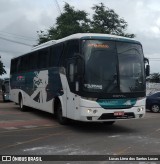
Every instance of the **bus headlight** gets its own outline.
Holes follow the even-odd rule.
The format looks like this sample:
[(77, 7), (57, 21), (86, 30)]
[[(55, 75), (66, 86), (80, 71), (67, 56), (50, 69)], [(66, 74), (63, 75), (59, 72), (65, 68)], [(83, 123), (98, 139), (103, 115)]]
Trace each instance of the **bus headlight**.
[(87, 110), (88, 114), (92, 113), (92, 111), (93, 110), (89, 109)]
[(141, 112), (145, 109), (143, 107), (139, 107), (137, 110), (139, 112)]
[(92, 114), (90, 113), (95, 114), (98, 112), (97, 110), (87, 109), (88, 114)]
[(93, 110), (93, 114), (96, 114), (97, 112), (97, 110)]

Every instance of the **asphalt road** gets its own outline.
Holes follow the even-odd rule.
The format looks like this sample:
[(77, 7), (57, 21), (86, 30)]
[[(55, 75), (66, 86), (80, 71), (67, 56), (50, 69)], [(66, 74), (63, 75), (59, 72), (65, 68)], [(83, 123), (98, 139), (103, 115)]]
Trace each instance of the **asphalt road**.
[(145, 118), (137, 120), (133, 120), (117, 121), (114, 125), (110, 126), (105, 125), (101, 123), (85, 123), (73, 122), (66, 126), (61, 125), (57, 123), (56, 119), (54, 119), (52, 114), (47, 113), (32, 109), (30, 109), (26, 112), (21, 112), (18, 106), (11, 102), (4, 103), (0, 99), (0, 154), (3, 155), (71, 155), (160, 155), (160, 113), (156, 113), (147, 112)]

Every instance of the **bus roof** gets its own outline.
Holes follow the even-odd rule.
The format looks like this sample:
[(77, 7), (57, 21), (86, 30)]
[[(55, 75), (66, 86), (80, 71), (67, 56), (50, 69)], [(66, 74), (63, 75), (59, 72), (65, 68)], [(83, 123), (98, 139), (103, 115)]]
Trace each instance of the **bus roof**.
[(53, 45), (57, 43), (60, 43), (68, 40), (77, 39), (101, 39), (114, 40), (125, 41), (130, 42), (141, 43), (131, 38), (124, 37), (120, 36), (107, 34), (93, 33), (76, 33), (78, 34), (74, 34), (58, 40), (52, 40), (39, 45), (33, 48), (32, 50), (35, 50), (43, 48), (48, 46)]
[(95, 38), (100, 39), (107, 39), (111, 40), (109, 39), (116, 40), (123, 40), (127, 41), (132, 40), (130, 41), (134, 41), (138, 42), (135, 40), (130, 38), (114, 35), (108, 34), (92, 33), (76, 33), (78, 34), (74, 34), (64, 38), (57, 40), (56, 39), (56, 43), (62, 42), (67, 40), (76, 39), (97, 39)]
[[(92, 33), (76, 33), (78, 34), (73, 34), (64, 38), (56, 40), (52, 40), (39, 45), (32, 48), (30, 52), (26, 53), (27, 54), (31, 52), (33, 52), (37, 50), (39, 50), (52, 45), (59, 43), (64, 42), (68, 40), (79, 39), (95, 39), (99, 40), (97, 39), (112, 40), (116, 40), (128, 42), (137, 43), (141, 44), (139, 43), (141, 42), (139, 42), (134, 39), (120, 36), (108, 34)], [(24, 53), (23, 55), (19, 55), (21, 56), (25, 55)], [(16, 56), (15, 58), (17, 58)]]

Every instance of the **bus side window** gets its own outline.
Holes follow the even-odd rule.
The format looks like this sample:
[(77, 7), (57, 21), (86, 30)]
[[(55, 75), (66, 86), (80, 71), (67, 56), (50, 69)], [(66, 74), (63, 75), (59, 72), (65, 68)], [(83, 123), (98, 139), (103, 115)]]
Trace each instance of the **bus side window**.
[(38, 67), (39, 69), (46, 68), (47, 68), (48, 64), (48, 63), (49, 49), (47, 48), (43, 48), (45, 49), (39, 50), (38, 55)]
[(14, 73), (17, 73), (18, 71), (18, 67), (17, 69), (18, 65), (17, 67), (18, 63), (18, 59), (15, 59), (14, 71), (15, 69)]
[(12, 59), (11, 62), (11, 71), (10, 69), (11, 74), (17, 73), (16, 67), (17, 69), (17, 59)]
[(30, 70), (37, 69), (37, 68), (38, 64), (37, 66), (38, 60), (38, 53), (36, 52), (32, 52), (29, 56), (29, 68)]
[(13, 74), (14, 72), (14, 59), (11, 59), (10, 70), (10, 74)]
[(16, 69), (18, 74), (19, 73), (21, 72), (21, 65), (22, 67), (21, 62), (21, 58), (22, 57), (18, 58), (16, 67), (17, 67)]
[(72, 58), (73, 57), (75, 53), (79, 53), (79, 41), (77, 40), (70, 40), (72, 41), (68, 41), (67, 44), (67, 49), (66, 53), (67, 59)]
[(21, 72), (23, 72), (25, 68), (25, 64), (24, 66), (25, 62), (25, 57), (23, 57), (25, 56), (21, 57), (20, 68), (21, 68)]
[(54, 67), (55, 65), (55, 61), (57, 57), (56, 51), (56, 47), (58, 46), (54, 45), (50, 47), (50, 51), (49, 60), (49, 67)]
[(66, 66), (67, 60), (72, 58), (73, 57), (75, 53), (79, 53), (79, 40), (71, 40), (69, 41), (68, 41), (65, 43), (65, 47), (64, 51), (65, 51), (61, 60), (62, 60), (61, 63), (62, 61), (61, 66), (62, 64), (65, 68)]
[(50, 47), (50, 51), (49, 62), (49, 67), (57, 67), (59, 64), (59, 60), (63, 51), (63, 47), (64, 47), (62, 43), (58, 44), (57, 44)]
[(27, 55), (25, 56), (23, 56), (21, 60), (21, 71), (24, 72), (29, 70), (29, 56)]

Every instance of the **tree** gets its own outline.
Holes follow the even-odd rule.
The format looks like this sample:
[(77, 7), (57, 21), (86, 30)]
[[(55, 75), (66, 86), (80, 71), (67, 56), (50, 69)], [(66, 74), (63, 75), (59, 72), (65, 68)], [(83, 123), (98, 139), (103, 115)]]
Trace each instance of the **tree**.
[(126, 21), (123, 19), (118, 17), (120, 16), (114, 12), (115, 11), (105, 7), (103, 3), (98, 4), (91, 8), (94, 10), (93, 18), (91, 19), (87, 18), (88, 15), (85, 11), (81, 10), (74, 10), (74, 7), (71, 6), (67, 3), (65, 3), (64, 8), (64, 12), (58, 17), (57, 17), (55, 25), (47, 30), (47, 32), (42, 31), (38, 31), (38, 44), (40, 44), (50, 40), (54, 40), (62, 38), (75, 33), (98, 33), (111, 34), (128, 37), (132, 38), (136, 35), (132, 34), (125, 33), (126, 30), (128, 25)]
[(93, 7), (91, 8), (94, 10), (93, 19), (91, 23), (92, 27), (92, 32), (99, 33), (111, 34), (115, 35), (128, 37), (130, 38), (134, 38), (135, 36), (136, 35), (132, 34), (125, 33), (126, 29), (128, 25), (126, 21), (123, 19), (119, 17), (120, 16), (113, 11), (115, 10), (110, 9), (105, 7), (103, 3), (100, 3), (100, 5), (96, 5)]
[(3, 81), (4, 80), (0, 78), (0, 89), (1, 91)]
[[(5, 69), (3, 68), (5, 67), (0, 59), (0, 75), (2, 75), (6, 73)], [(0, 57), (1, 59), (1, 55)]]
[(158, 73), (152, 73), (149, 77), (149, 82), (158, 83), (160, 82), (160, 74)]
[(76, 10), (75, 11), (73, 6), (72, 8), (68, 3), (65, 3), (64, 9), (64, 13), (63, 13), (58, 17), (57, 17), (55, 26), (51, 27), (46, 33), (43, 31), (38, 32), (39, 37), (38, 42), (39, 40), (39, 44), (50, 40), (59, 39), (75, 33), (82, 33), (89, 32), (90, 26), (90, 21), (87, 17), (88, 14), (84, 11)]

